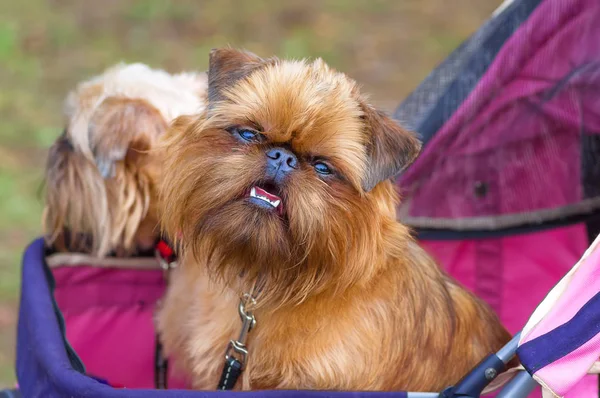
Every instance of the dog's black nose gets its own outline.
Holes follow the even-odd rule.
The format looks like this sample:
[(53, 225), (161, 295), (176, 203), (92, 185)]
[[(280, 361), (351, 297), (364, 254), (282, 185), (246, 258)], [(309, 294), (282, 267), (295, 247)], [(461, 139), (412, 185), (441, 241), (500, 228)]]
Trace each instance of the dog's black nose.
[(298, 161), (296, 156), (289, 150), (279, 147), (269, 149), (266, 153), (267, 159), (267, 177), (272, 178), (276, 183), (280, 183), (289, 173), (298, 167)]

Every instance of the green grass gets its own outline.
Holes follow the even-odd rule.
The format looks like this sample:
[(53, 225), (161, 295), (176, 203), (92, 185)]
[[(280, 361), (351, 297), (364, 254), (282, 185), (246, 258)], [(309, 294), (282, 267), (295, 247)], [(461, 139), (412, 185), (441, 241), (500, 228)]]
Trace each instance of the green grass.
[(110, 0), (102, 1), (80, 0), (0, 0), (0, 387), (12, 385), (15, 379), (13, 373), (16, 312), (19, 288), (19, 265), (21, 253), (28, 242), (40, 233), (41, 200), (39, 195), (46, 150), (62, 129), (62, 101), (68, 91), (79, 81), (101, 72), (105, 68), (119, 61), (140, 61), (172, 71), (206, 69), (208, 51), (212, 48), (227, 45), (246, 48), (265, 56), (276, 55), (290, 57), (322, 57), (333, 66), (357, 79), (378, 105), (391, 110), (456, 46), (479, 26), (500, 1), (463, 0), (450, 2), (443, 0), (287, 0), (223, 0), (219, 1), (179, 0)]

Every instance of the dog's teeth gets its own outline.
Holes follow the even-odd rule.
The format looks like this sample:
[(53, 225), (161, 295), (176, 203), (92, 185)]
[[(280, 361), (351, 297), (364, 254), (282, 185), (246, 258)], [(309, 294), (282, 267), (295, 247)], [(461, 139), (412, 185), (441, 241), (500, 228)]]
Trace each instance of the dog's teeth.
[(280, 200), (276, 200), (272, 201), (269, 197), (264, 196), (259, 193), (257, 193), (255, 187), (252, 187), (249, 196), (251, 197), (259, 199), (269, 204), (273, 207), (276, 208), (280, 205), (281, 201)]

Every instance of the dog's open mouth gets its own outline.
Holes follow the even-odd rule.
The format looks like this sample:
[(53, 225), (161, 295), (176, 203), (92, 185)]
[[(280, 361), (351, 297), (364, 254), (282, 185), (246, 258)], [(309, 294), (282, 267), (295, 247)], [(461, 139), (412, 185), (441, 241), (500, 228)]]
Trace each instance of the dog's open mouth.
[(282, 205), (282, 201), (280, 197), (268, 191), (269, 190), (274, 191), (275, 187), (269, 183), (268, 186), (264, 186), (264, 188), (257, 186), (253, 186), (247, 194), (247, 197), (250, 202), (259, 206), (267, 209), (276, 211), (281, 215), (283, 207)]

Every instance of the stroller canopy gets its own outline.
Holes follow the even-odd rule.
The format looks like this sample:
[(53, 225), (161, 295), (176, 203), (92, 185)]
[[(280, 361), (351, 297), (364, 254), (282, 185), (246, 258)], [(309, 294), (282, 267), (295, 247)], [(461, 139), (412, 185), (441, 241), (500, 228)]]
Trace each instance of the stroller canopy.
[(506, 2), (481, 29), (449, 56), (396, 110), (395, 115), (404, 125), (420, 134), (425, 145), (422, 154), (399, 179), (404, 199), (399, 212), (402, 221), (422, 232), (461, 231), (461, 236), (473, 235), (479, 237), (483, 234), (587, 219), (600, 210), (600, 5), (597, 0), (523, 0)]

